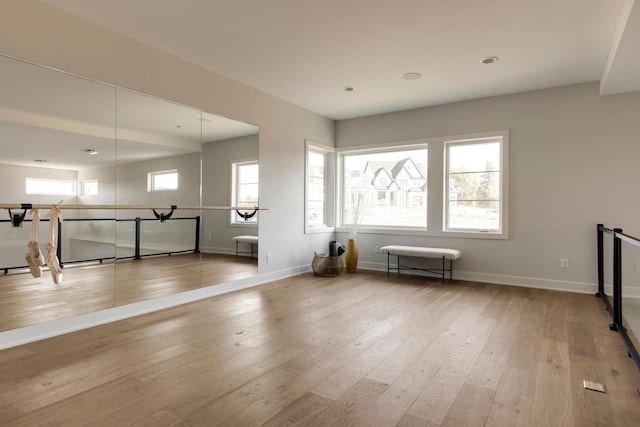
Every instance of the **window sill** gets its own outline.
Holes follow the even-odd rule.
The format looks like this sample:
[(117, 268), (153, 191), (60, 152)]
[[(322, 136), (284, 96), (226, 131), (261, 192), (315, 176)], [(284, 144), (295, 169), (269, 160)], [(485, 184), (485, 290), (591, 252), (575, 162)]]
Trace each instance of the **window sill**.
[[(426, 237), (462, 238), (498, 240), (508, 240), (508, 233), (504, 232), (475, 232), (463, 231), (459, 232), (455, 231), (432, 231), (419, 228), (399, 227), (395, 228), (383, 227), (361, 227), (358, 229), (358, 234), (387, 235), (400, 235)], [(347, 227), (338, 227), (334, 231), (344, 233), (348, 233)]]

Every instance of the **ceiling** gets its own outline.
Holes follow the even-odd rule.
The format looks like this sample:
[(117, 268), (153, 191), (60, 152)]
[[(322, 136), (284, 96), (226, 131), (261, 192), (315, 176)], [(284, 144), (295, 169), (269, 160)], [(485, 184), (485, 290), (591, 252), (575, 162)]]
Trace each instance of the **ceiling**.
[[(51, 5), (327, 117), (342, 119), (590, 81), (600, 81), (602, 95), (640, 90), (640, 0), (321, 0), (237, 0), (43, 0)], [(404, 73), (421, 73), (421, 78), (410, 80), (403, 79)], [(492, 64), (481, 64), (482, 58), (497, 56), (498, 61)]]
[[(113, 166), (114, 162), (118, 164), (200, 152), (204, 144), (258, 133), (258, 127), (200, 111), (193, 108), (93, 81), (0, 55), (0, 138), (3, 142), (0, 163), (14, 165), (73, 170)], [(89, 150), (94, 150), (97, 154), (89, 154)]]

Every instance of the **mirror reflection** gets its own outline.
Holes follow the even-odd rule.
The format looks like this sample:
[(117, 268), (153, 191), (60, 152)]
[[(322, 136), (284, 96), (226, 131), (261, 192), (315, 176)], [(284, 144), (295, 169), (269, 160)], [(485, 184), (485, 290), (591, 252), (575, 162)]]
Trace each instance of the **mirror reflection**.
[[(258, 129), (254, 126), (219, 117), (196, 109), (5, 57), (0, 58), (0, 142), (3, 148), (0, 154), (0, 204), (43, 204), (48, 209), (11, 209), (11, 215), (24, 214), (24, 219), (17, 227), (6, 213), (0, 224), (0, 330), (6, 330), (231, 281), (257, 275), (257, 254), (237, 253), (234, 237), (245, 235), (257, 236), (257, 216), (247, 219), (230, 210), (209, 210), (209, 206), (257, 206), (257, 174), (251, 175), (248, 165), (257, 170), (258, 148)], [(33, 252), (34, 241), (42, 254), (39, 277), (30, 267), (28, 253)], [(57, 227), (49, 227), (50, 207), (59, 203), (61, 207), (74, 205), (74, 209), (60, 208), (61, 220)], [(47, 263), (51, 246), (61, 267), (58, 271)], [(167, 208), (152, 210), (147, 207), (155, 205)], [(190, 208), (170, 210), (173, 205)]]

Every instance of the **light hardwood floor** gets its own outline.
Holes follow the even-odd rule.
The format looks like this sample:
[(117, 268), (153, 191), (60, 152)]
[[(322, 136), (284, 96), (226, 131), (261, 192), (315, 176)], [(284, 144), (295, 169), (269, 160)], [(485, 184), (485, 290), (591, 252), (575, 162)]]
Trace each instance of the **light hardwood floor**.
[(0, 331), (12, 329), (140, 301), (186, 291), (209, 285), (227, 282), (257, 275), (257, 259), (229, 255), (188, 253), (169, 256), (146, 257), (140, 260), (120, 260), (102, 263), (68, 264), (63, 270), (63, 282), (58, 285), (54, 284), (47, 267), (43, 268), (42, 277), (34, 278), (27, 269), (11, 270), (9, 274), (0, 274)]
[[(329, 279), (305, 275), (10, 349), (0, 352), (0, 424), (4, 426), (182, 426), (242, 425), (359, 426), (511, 426), (640, 426), (640, 400), (635, 392), (640, 380), (619, 336), (607, 328), (611, 318), (595, 296), (457, 281), (443, 284), (437, 279), (360, 272)], [(606, 394), (582, 389), (583, 378), (604, 383)]]

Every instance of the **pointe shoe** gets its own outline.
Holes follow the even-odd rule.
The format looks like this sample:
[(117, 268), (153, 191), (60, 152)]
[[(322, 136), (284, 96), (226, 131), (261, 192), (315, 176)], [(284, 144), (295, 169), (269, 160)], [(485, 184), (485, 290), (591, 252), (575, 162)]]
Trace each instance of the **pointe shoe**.
[(46, 247), (48, 252), (47, 259), (47, 264), (51, 273), (53, 281), (56, 285), (62, 283), (63, 278), (62, 274), (62, 270), (60, 266), (59, 261), (55, 252), (55, 248), (49, 242)]
[(37, 241), (29, 241), (28, 245), (29, 251), (25, 256), (27, 262), (31, 272), (32, 276), (36, 278), (41, 276), (41, 266), (45, 264), (44, 258), (40, 249)]

